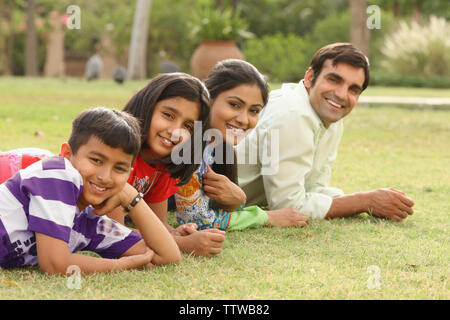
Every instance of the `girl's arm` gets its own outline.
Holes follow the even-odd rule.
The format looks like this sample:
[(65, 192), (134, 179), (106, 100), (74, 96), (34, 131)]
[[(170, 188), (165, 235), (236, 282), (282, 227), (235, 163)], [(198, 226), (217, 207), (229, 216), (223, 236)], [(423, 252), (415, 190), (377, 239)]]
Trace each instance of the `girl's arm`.
[[(152, 261), (155, 265), (174, 263), (180, 262), (181, 256), (179, 249), (175, 241), (159, 218), (145, 202), (142, 198), (129, 213), (130, 218), (132, 219), (143, 238), (147, 246), (154, 251), (154, 255)], [(135, 188), (128, 184), (127, 183), (120, 193), (121, 203), (122, 207), (126, 207), (135, 199), (138, 194)], [(167, 201), (166, 203), (166, 213), (167, 211)]]
[(78, 254), (74, 254), (70, 253), (67, 242), (40, 233), (36, 233), (37, 256), (39, 265), (41, 270), (49, 274), (57, 274), (66, 275), (69, 266), (74, 265), (79, 267), (82, 273), (108, 272), (134, 269), (147, 266), (152, 267), (151, 261), (154, 255), (153, 251), (149, 249), (143, 254), (128, 256), (117, 259), (111, 259), (101, 258)]

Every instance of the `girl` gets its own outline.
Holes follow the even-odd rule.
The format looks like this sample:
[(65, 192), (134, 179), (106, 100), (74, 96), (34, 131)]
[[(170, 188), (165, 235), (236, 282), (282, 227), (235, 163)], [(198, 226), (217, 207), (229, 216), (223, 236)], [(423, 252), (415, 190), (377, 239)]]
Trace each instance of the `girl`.
[[(224, 239), (224, 232), (217, 230), (205, 230), (201, 232), (195, 232), (195, 225), (180, 226), (176, 229), (169, 225), (167, 219), (168, 198), (178, 191), (180, 185), (187, 183), (198, 165), (193, 162), (176, 166), (171, 160), (171, 153), (174, 147), (182, 143), (191, 143), (191, 150), (194, 150), (194, 139), (189, 139), (194, 130), (194, 121), (201, 120), (204, 124), (209, 114), (209, 94), (203, 83), (195, 77), (182, 73), (160, 74), (151, 80), (149, 84), (134, 95), (123, 109), (140, 120), (142, 143), (140, 152), (133, 165), (133, 170), (127, 182), (145, 195), (144, 199), (174, 237), (181, 251), (201, 255), (211, 255), (210, 251), (222, 246)], [(107, 215), (124, 224), (124, 214), (122, 208), (117, 208)], [(178, 132), (187, 133), (177, 137)], [(109, 209), (103, 208), (99, 214)], [(186, 233), (185, 229), (189, 227), (190, 232)]]
[[(268, 100), (268, 86), (263, 77), (254, 66), (244, 61), (231, 59), (220, 62), (213, 68), (205, 83), (210, 93), (212, 102), (210, 114), (209, 128), (217, 130), (215, 136), (205, 148), (202, 164), (192, 177), (188, 184), (184, 185), (175, 195), (178, 222), (182, 224), (189, 223), (196, 223), (199, 230), (211, 228), (216, 228), (222, 230), (241, 230), (246, 228), (266, 225), (271, 226), (305, 226), (308, 220), (308, 216), (294, 209), (283, 209), (271, 211), (265, 211), (256, 206), (243, 208), (246, 200), (245, 192), (239, 188), (237, 180), (237, 163), (233, 148), (257, 124), (259, 115)], [(218, 152), (224, 159), (220, 159)]]

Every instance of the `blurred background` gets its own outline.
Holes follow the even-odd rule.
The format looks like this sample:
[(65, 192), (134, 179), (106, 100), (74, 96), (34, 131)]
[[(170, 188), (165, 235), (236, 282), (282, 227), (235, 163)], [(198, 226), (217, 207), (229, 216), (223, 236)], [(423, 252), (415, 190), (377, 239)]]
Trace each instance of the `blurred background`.
[[(324, 45), (334, 42), (352, 42), (368, 55), (372, 70), (371, 85), (446, 88), (450, 88), (450, 9), (448, 0), (258, 0), (57, 0), (0, 0), (0, 75), (52, 77), (75, 77), (88, 79), (116, 77), (118, 82), (128, 79), (140, 80), (150, 78), (161, 72), (183, 71), (204, 78), (215, 61), (230, 56), (244, 59), (252, 63), (273, 82), (300, 81), (314, 52)], [(202, 50), (213, 57), (198, 56)], [(215, 43), (219, 46), (218, 53), (213, 53)]]

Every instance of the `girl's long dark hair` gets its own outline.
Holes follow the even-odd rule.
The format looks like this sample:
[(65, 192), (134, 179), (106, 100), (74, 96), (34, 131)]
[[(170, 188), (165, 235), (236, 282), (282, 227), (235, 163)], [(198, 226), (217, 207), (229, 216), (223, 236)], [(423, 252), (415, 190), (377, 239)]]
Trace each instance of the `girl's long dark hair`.
[[(251, 64), (243, 60), (231, 59), (227, 59), (216, 64), (205, 81), (205, 84), (211, 96), (211, 106), (219, 94), (225, 91), (230, 90), (241, 85), (257, 85), (261, 92), (263, 100), (263, 105), (265, 106), (268, 100), (269, 89), (268, 84), (263, 75)], [(224, 142), (222, 146), (218, 146), (218, 148), (222, 148), (225, 158), (225, 153), (233, 152), (234, 161), (233, 164), (227, 164), (224, 160), (222, 164), (216, 163), (211, 167), (215, 172), (226, 176), (235, 183), (238, 184), (237, 163), (237, 159), (233, 147)]]
[[(166, 99), (177, 97), (181, 97), (193, 102), (199, 103), (200, 107), (200, 114), (199, 121), (202, 121), (203, 129), (205, 128), (209, 114), (209, 106), (210, 100), (208, 91), (203, 83), (195, 77), (181, 72), (173, 73), (161, 74), (152, 79), (148, 84), (131, 98), (123, 109), (134, 116), (140, 121), (141, 135), (141, 149), (149, 148), (146, 141), (151, 125), (151, 121), (157, 102)], [(171, 159), (171, 154), (153, 163), (164, 163), (171, 177), (179, 179), (178, 185), (182, 185), (188, 182), (199, 165), (199, 163), (195, 163), (193, 151), (190, 163), (174, 164)], [(191, 144), (191, 150), (196, 150), (193, 143), (202, 143), (202, 141), (197, 141), (191, 137), (187, 143)]]

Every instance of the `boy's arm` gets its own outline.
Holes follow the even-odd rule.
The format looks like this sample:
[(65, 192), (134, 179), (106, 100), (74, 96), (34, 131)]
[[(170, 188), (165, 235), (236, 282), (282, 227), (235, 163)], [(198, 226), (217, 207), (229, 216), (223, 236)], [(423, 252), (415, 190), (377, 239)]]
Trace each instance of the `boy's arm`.
[(153, 251), (149, 250), (143, 254), (124, 257), (117, 259), (111, 259), (101, 258), (78, 254), (73, 254), (69, 251), (67, 242), (47, 235), (36, 232), (36, 241), (38, 261), (41, 270), (49, 274), (57, 274), (66, 275), (68, 267), (72, 265), (78, 266), (82, 273), (106, 272), (140, 268), (147, 265), (151, 266), (151, 262), (153, 255)]
[[(178, 263), (181, 259), (181, 255), (178, 246), (162, 222), (142, 198), (129, 213), (130, 218), (132, 219), (139, 231), (148, 247), (155, 252), (151, 263), (158, 265), (172, 263)], [(127, 207), (139, 193), (130, 184), (126, 184), (120, 195), (122, 207)], [(167, 213), (167, 201), (165, 201), (166, 211)]]
[(174, 228), (169, 224), (167, 218), (168, 212), (167, 207), (168, 209), (168, 201), (166, 198), (166, 200), (159, 202), (155, 202), (147, 203), (150, 208), (155, 214), (162, 222), (169, 231), (169, 232), (173, 232)]

